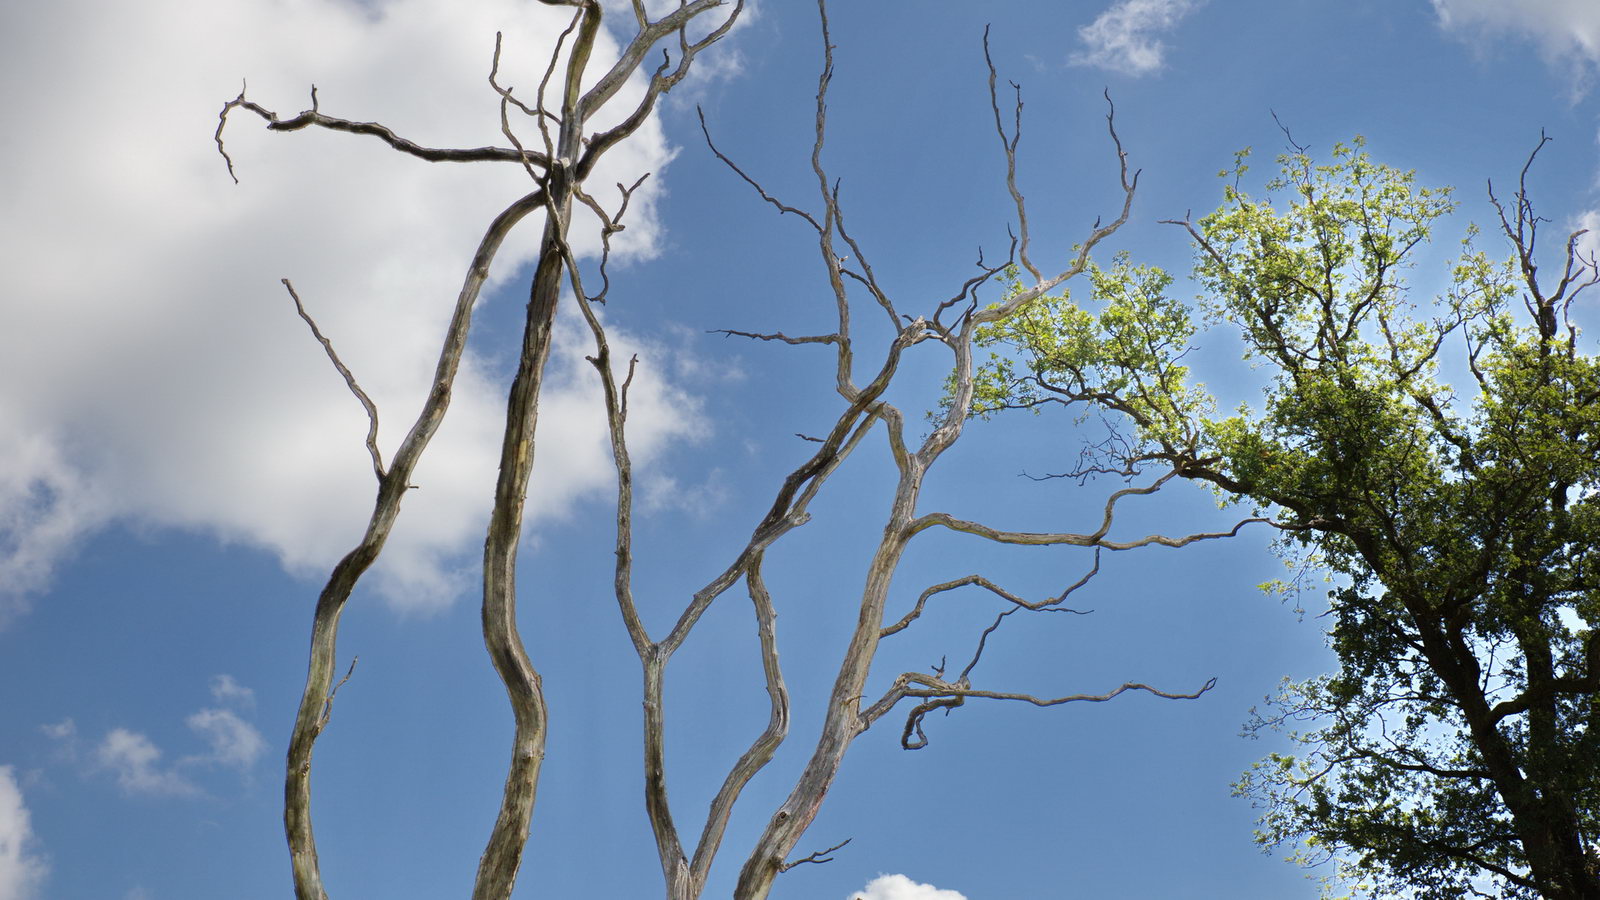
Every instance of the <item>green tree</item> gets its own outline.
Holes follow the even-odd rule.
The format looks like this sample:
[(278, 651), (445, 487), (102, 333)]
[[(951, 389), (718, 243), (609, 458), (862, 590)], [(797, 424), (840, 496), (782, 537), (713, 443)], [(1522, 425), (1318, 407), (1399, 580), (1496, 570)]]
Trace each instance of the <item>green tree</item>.
[(974, 413), (1088, 400), (1130, 416), (1138, 433), (1106, 443), (1093, 467), (1128, 473), (1154, 464), (1272, 516), (1290, 561), (1330, 573), (1329, 636), (1339, 671), (1285, 688), (1250, 726), (1285, 729), (1296, 750), (1258, 762), (1237, 787), (1264, 809), (1258, 841), (1291, 848), (1300, 862), (1337, 861), (1329, 889), (1363, 896), (1600, 898), (1600, 441), (1600, 360), (1582, 349), (1569, 313), (1574, 298), (1600, 276), (1570, 235), (1558, 279), (1541, 278), (1536, 252), (1539, 223), (1526, 192), (1527, 165), (1506, 205), (1490, 191), (1513, 254), (1499, 263), (1474, 247), (1470, 228), (1444, 293), (1420, 312), (1409, 302), (1404, 273), (1435, 222), (1454, 209), (1449, 190), (1421, 188), (1412, 175), (1371, 161), (1359, 138), (1321, 166), (1296, 144), (1259, 199), (1242, 190), (1247, 151), (1237, 159), (1221, 209), (1184, 226), (1197, 246), (1193, 273), (1207, 317), (1239, 327), (1251, 361), (1270, 378), (1261, 408), (1218, 417), (1181, 364), (1195, 328), (1184, 305), (1165, 296), (1172, 276), (1124, 257), (1094, 275), (1095, 298), (1087, 310), (1063, 296), (989, 330), (982, 338), (996, 350), (981, 374)]

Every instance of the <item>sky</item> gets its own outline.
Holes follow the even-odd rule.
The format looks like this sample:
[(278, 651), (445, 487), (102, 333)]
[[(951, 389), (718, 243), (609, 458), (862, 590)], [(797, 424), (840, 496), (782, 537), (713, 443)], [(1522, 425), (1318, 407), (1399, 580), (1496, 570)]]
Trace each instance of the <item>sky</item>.
[[(482, 228), (527, 185), (517, 166), (427, 164), (347, 133), (271, 134), (242, 114), (225, 131), (237, 185), (212, 142), (218, 109), (240, 91), (287, 116), (307, 106), (312, 83), (327, 114), (382, 122), (426, 145), (467, 147), (502, 142), (487, 71), (496, 31), (505, 32), (504, 81), (532, 86), (565, 18), (524, 0), (237, 0), (214, 4), (64, 2), (0, 6), (0, 90), (10, 123), (0, 141), (0, 900), (274, 898), (290, 892), (281, 821), (281, 762), (303, 679), (312, 606), (326, 571), (357, 539), (373, 498), (363, 416), (278, 283), (288, 277), (381, 411), (380, 445), (391, 450), (421, 402), (447, 312)], [(1167, 219), (1214, 209), (1235, 150), (1252, 145), (1259, 173), (1287, 143), (1272, 114), (1316, 152), (1362, 133), (1374, 158), (1458, 188), (1461, 205), (1412, 275), (1423, 299), (1469, 220), (1490, 225), (1484, 183), (1510, 184), (1543, 130), (1550, 136), (1529, 185), (1556, 230), (1600, 221), (1600, 7), (1586, 0), (1141, 0), (935, 4), (888, 0), (831, 10), (835, 63), (825, 160), (840, 182), (849, 225), (903, 309), (927, 310), (959, 288), (979, 250), (1003, 256), (1010, 217), (980, 49), (985, 24), (1001, 78), (1021, 83), (1026, 104), (1018, 166), (1040, 261), (1055, 262), (1120, 201), (1101, 92), (1109, 91), (1140, 188), (1130, 223), (1103, 246), (1184, 272), (1191, 248)], [(1008, 622), (978, 671), (991, 689), (1053, 694), (1105, 691), (1130, 679), (1182, 691), (1219, 679), (1197, 702), (1128, 695), (1106, 704), (1037, 709), (975, 703), (928, 722), (929, 747), (903, 752), (892, 716), (858, 740), (799, 854), (852, 840), (829, 861), (782, 874), (773, 897), (890, 900), (1315, 897), (1315, 878), (1251, 843), (1252, 811), (1229, 785), (1277, 743), (1239, 737), (1250, 709), (1284, 677), (1310, 678), (1333, 665), (1316, 622), (1255, 587), (1284, 573), (1262, 533), (1228, 541), (1111, 555), (1078, 604), (1094, 614)], [(726, 339), (712, 329), (806, 333), (826, 324), (832, 300), (803, 226), (777, 214), (709, 154), (698, 132), (697, 104), (724, 151), (789, 203), (816, 208), (809, 158), (820, 41), (814, 5), (763, 0), (591, 180), (601, 186), (651, 173), (616, 240), (607, 320), (617, 352), (641, 358), (629, 423), (641, 489), (639, 552), (644, 617), (659, 637), (691, 592), (731, 561), (782, 477), (839, 409), (825, 352)], [(361, 657), (316, 754), (314, 809), (325, 878), (334, 897), (436, 897), (467, 892), (502, 783), (510, 713), (482, 650), (473, 584), (537, 222), (527, 221), (493, 268), (447, 422), (418, 469), (395, 535), (344, 616), (340, 661)], [(518, 896), (657, 897), (661, 880), (642, 807), (636, 662), (609, 593), (612, 475), (584, 336), (569, 308), (559, 324), (520, 575), (522, 632), (550, 696), (552, 731)], [(741, 801), (706, 896), (727, 896), (746, 849), (807, 756), (892, 486), (882, 438), (867, 442), (768, 563), (795, 714), (790, 739)], [(1022, 416), (975, 424), (930, 481), (923, 506), (1020, 530), (1092, 530), (1112, 484), (1022, 478), (1069, 468), (1090, 432), (1064, 418)], [(680, 821), (696, 823), (725, 771), (766, 720), (751, 615), (729, 594), (668, 669), (668, 781)], [(926, 585), (978, 570), (1031, 597), (1058, 591), (1090, 566), (1081, 552), (1008, 550), (932, 534), (907, 556), (890, 607), (904, 610)], [(884, 646), (873, 682), (966, 656), (998, 608), (991, 597), (959, 594)], [(1206, 493), (1176, 487), (1127, 508), (1114, 537), (1229, 525)], [(1249, 400), (1255, 384), (1225, 326), (1203, 335), (1193, 368), (1226, 402)], [(928, 352), (908, 360), (895, 399), (910, 414), (937, 405), (945, 361)], [(578, 249), (591, 263), (599, 242), (580, 220)], [(597, 55), (611, 57), (625, 35), (606, 32)]]

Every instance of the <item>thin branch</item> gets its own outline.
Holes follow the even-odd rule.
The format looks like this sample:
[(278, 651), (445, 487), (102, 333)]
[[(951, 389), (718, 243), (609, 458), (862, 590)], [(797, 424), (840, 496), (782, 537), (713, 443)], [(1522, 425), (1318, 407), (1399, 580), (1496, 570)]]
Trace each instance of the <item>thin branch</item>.
[[(1104, 694), (1076, 694), (1053, 698), (1041, 698), (1031, 694), (978, 690), (942, 683), (916, 673), (907, 673), (915, 676), (912, 681), (925, 684), (935, 682), (934, 686), (926, 688), (906, 688), (900, 692), (899, 697), (924, 698), (928, 701), (918, 705), (909, 715), (905, 734), (902, 739), (904, 749), (922, 749), (928, 742), (920, 724), (928, 713), (940, 708), (949, 709), (962, 705), (967, 698), (1018, 701), (1041, 707), (1048, 707), (1078, 702), (1107, 702), (1130, 690), (1143, 691), (1165, 699), (1178, 700), (1196, 699), (1216, 686), (1216, 678), (1210, 678), (1196, 691), (1184, 693), (1164, 691), (1142, 683), (1128, 682)], [(917, 736), (914, 741), (910, 736), (914, 732)]]
[(857, 281), (867, 288), (874, 299), (887, 314), (892, 327), (898, 328), (901, 316), (897, 312), (891, 300), (882, 289), (864, 251), (857, 242), (846, 230), (842, 211), (838, 207), (838, 197), (836, 191), (833, 200), (836, 209), (835, 222), (840, 236), (851, 250), (863, 271), (859, 274), (848, 269), (842, 269), (842, 273)]
[(619, 182), (616, 186), (621, 194), (621, 202), (616, 213), (610, 214), (592, 197), (580, 188), (575, 188), (575, 196), (597, 215), (602, 224), (601, 234), (602, 248), (601, 260), (598, 269), (602, 282), (601, 291), (586, 298), (591, 302), (605, 304), (610, 289), (609, 264), (612, 235), (626, 229), (621, 221), (626, 213), (633, 194), (649, 177), (650, 173), (646, 173), (638, 178), (632, 186), (625, 186)]
[(547, 153), (553, 160), (556, 155), (549, 128), (550, 121), (561, 122), (560, 117), (548, 111), (545, 101), (549, 83), (557, 67), (561, 49), (565, 41), (576, 29), (582, 18), (584, 11), (580, 4), (574, 4), (577, 8), (568, 24), (558, 36), (556, 44), (535, 93), (536, 110), (534, 117)]
[[(508, 114), (509, 106), (514, 105), (527, 114), (540, 120), (541, 133), (545, 136), (546, 154), (547, 158), (553, 155), (552, 148), (539, 111), (532, 109), (513, 96), (511, 87), (501, 87), (497, 82), (502, 46), (502, 34), (498, 31), (496, 35), (491, 70), (488, 79), (491, 86), (501, 98), (499, 111), (501, 132), (523, 156), (523, 167), (530, 178), (537, 183), (542, 183), (541, 174), (536, 172), (526, 158), (526, 151), (510, 126)], [(552, 56), (552, 67), (560, 49), (560, 40)], [(563, 31), (562, 38), (567, 34)]]
[[(746, 583), (756, 616), (765, 686), (769, 699), (769, 721), (761, 733), (734, 765), (712, 802), (690, 866), (690, 884), (703, 889), (711, 865), (724, 834), (734, 806), (748, 782), (770, 761), (788, 733), (790, 722), (790, 700), (780, 667), (775, 631), (776, 611), (761, 574), (762, 553), (753, 554), (746, 569)], [(839, 849), (842, 844), (822, 853)]]
[(324, 348), (328, 357), (366, 412), (369, 425), (365, 441), (372, 463), (375, 474), (380, 483), (385, 479), (386, 475), (377, 441), (378, 427), (378, 413), (374, 403), (357, 382), (353, 374), (337, 355), (329, 339), (323, 335), (314, 319), (310, 316), (289, 279), (283, 278), (281, 282), (289, 292), (300, 318), (307, 324), (316, 339)]
[(726, 18), (703, 38), (690, 44), (685, 40), (684, 31), (691, 20), (700, 14), (721, 4), (724, 0), (696, 0), (680, 3), (679, 9), (642, 29), (613, 68), (579, 101), (578, 109), (585, 118), (622, 85), (641, 61), (645, 52), (658, 39), (674, 32), (679, 33), (681, 51), (677, 66), (669, 71), (670, 57), (653, 73), (638, 104), (619, 124), (590, 138), (588, 147), (577, 166), (578, 178), (586, 177), (601, 156), (612, 146), (633, 133), (646, 121), (659, 99), (686, 76), (697, 54), (725, 36), (731, 29), (744, 9), (744, 0), (736, 0)]
[(940, 316), (948, 309), (962, 303), (968, 304), (968, 315), (976, 309), (977, 298), (976, 294), (977, 290), (1013, 263), (1018, 244), (1017, 238), (1012, 234), (1007, 259), (1000, 264), (991, 266), (985, 263), (983, 252), (980, 246), (976, 263), (979, 273), (967, 279), (956, 294), (941, 303), (936, 309), (933, 318), (933, 327), (943, 333), (947, 329), (940, 323)]
[(714, 329), (706, 332), (710, 334), (721, 334), (725, 336), (737, 336), (764, 341), (777, 341), (793, 345), (819, 343), (826, 344), (839, 344), (840, 336), (836, 334), (809, 336), (792, 337), (779, 333), (760, 333), (748, 332), (730, 329)]
[(853, 406), (842, 414), (815, 454), (786, 477), (766, 515), (752, 531), (749, 541), (734, 562), (698, 591), (681, 614), (670, 633), (660, 643), (661, 651), (667, 655), (674, 653), (687, 637), (711, 603), (734, 584), (747, 570), (753, 559), (785, 533), (809, 521), (808, 505), (833, 473), (851, 454), (870, 431), (877, 417)]
[(1022, 104), (1020, 84), (1009, 82), (1015, 94), (1014, 107), (1014, 124), (1012, 134), (1008, 137), (1002, 120), (996, 87), (997, 74), (989, 48), (989, 26), (985, 25), (983, 37), (983, 54), (988, 73), (987, 83), (996, 132), (999, 138), (1006, 163), (1006, 185), (1017, 212), (1019, 237), (1018, 256), (1020, 263), (1036, 282), (1044, 281), (1043, 276), (1029, 258), (1030, 231), (1026, 214), (1024, 197), (1017, 187), (1015, 173), (1017, 149), (1020, 141)]
[(1107, 91), (1105, 97), (1108, 107), (1106, 118), (1108, 133), (1111, 138), (1118, 160), (1120, 181), (1124, 197), (1118, 217), (1106, 224), (1097, 218), (1088, 237), (1077, 247), (1078, 251), (1070, 265), (1055, 276), (1043, 281), (996, 306), (975, 311), (970, 319), (974, 326), (1003, 320), (1068, 279), (1086, 270), (1089, 254), (1096, 245), (1126, 223), (1136, 191), (1140, 170), (1129, 170), (1128, 157), (1115, 126), (1115, 107)]
[(697, 106), (697, 113), (705, 140), (712, 153), (742, 180), (753, 188), (763, 201), (778, 209), (780, 213), (797, 215), (808, 223), (819, 233), (823, 231), (823, 226), (809, 213), (796, 207), (789, 206), (768, 193), (760, 183), (746, 173), (716, 146), (709, 132), (703, 109)]
[(900, 632), (921, 616), (928, 600), (934, 595), (966, 586), (978, 586), (1013, 604), (1015, 608), (1022, 608), (1037, 611), (1049, 609), (1056, 609), (1080, 615), (1087, 615), (1094, 610), (1079, 610), (1058, 606), (1069, 596), (1087, 584), (1100, 571), (1100, 547), (1095, 547), (1093, 568), (1057, 596), (1040, 601), (1028, 601), (998, 586), (983, 576), (974, 574), (932, 586), (922, 592), (912, 610), (895, 623), (880, 630), (880, 638)]
[(821, 864), (833, 861), (831, 854), (841, 849), (850, 843), (854, 838), (846, 838), (845, 840), (823, 850), (814, 852), (806, 856), (792, 861), (786, 862), (779, 866), (779, 873), (785, 872), (802, 864), (812, 863)]
[(353, 657), (345, 674), (338, 683), (331, 688), (324, 702), (317, 724), (317, 728), (319, 732), (325, 728), (331, 718), (331, 712), (332, 706), (338, 692), (350, 679), (359, 660), (359, 655)]
[(239, 183), (231, 158), (226, 151), (223, 141), (223, 130), (230, 112), (237, 107), (245, 109), (266, 120), (268, 130), (284, 132), (300, 130), (312, 126), (377, 137), (394, 149), (431, 162), (479, 162), (483, 161), (512, 162), (548, 167), (550, 158), (542, 154), (497, 147), (483, 147), (462, 149), (425, 147), (396, 134), (388, 127), (374, 122), (359, 122), (323, 115), (318, 109), (313, 85), (313, 107), (289, 119), (281, 119), (278, 114), (246, 98), (244, 89), (235, 99), (226, 102), (220, 113), (214, 140), (232, 178)]
[(946, 513), (929, 513), (909, 523), (906, 528), (913, 534), (934, 526), (941, 526), (1001, 543), (1034, 546), (1064, 545), (1077, 546), (1096, 546), (1111, 550), (1124, 550), (1153, 545), (1177, 548), (1197, 541), (1232, 537), (1236, 536), (1243, 526), (1252, 523), (1272, 523), (1271, 519), (1263, 517), (1252, 517), (1241, 520), (1228, 531), (1195, 533), (1177, 538), (1153, 534), (1133, 541), (1109, 541), (1091, 534), (1063, 533), (1040, 533), (1001, 531), (979, 523), (958, 519)]

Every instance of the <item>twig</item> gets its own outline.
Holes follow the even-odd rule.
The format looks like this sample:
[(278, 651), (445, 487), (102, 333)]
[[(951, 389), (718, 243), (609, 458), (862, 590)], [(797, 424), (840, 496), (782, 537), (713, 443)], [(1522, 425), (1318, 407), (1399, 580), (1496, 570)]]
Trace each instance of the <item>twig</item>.
[(805, 857), (781, 864), (778, 870), (781, 874), (802, 864), (811, 863), (821, 864), (832, 861), (833, 857), (829, 855), (841, 849), (850, 843), (853, 838), (847, 838), (843, 841), (823, 850), (811, 853)]
[(327, 695), (317, 724), (317, 730), (321, 731), (328, 723), (331, 717), (331, 708), (338, 692), (351, 677), (359, 659), (359, 655), (355, 655), (352, 659), (347, 671), (338, 683), (334, 685)]
[(789, 206), (768, 193), (760, 183), (746, 173), (716, 146), (709, 132), (703, 109), (697, 106), (697, 113), (705, 140), (710, 151), (733, 172), (756, 191), (762, 200), (773, 206), (782, 213), (792, 213), (807, 221), (816, 231), (821, 232), (824, 228), (810, 213), (795, 207)]

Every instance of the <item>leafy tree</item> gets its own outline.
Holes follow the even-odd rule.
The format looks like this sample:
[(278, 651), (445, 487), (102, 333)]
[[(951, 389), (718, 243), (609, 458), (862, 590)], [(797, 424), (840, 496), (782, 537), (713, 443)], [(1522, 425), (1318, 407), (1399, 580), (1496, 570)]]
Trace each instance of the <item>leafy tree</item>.
[(986, 331), (981, 339), (997, 349), (980, 374), (974, 414), (1087, 400), (1131, 416), (1138, 433), (1107, 442), (1094, 466), (1128, 472), (1156, 463), (1273, 517), (1290, 561), (1331, 574), (1329, 639), (1341, 665), (1336, 673), (1285, 687), (1250, 727), (1286, 729), (1295, 749), (1258, 762), (1237, 787), (1265, 809), (1257, 839), (1267, 846), (1291, 845), (1302, 863), (1336, 860), (1339, 882), (1362, 896), (1598, 898), (1600, 882), (1600, 360), (1581, 347), (1570, 305), (1600, 274), (1570, 235), (1558, 278), (1541, 277), (1536, 244), (1540, 223), (1525, 189), (1531, 154), (1508, 205), (1490, 192), (1513, 253), (1502, 262), (1475, 248), (1470, 228), (1442, 296), (1420, 312), (1409, 301), (1404, 273), (1435, 223), (1455, 207), (1448, 190), (1420, 187), (1412, 174), (1372, 162), (1358, 138), (1320, 166), (1294, 141), (1262, 198), (1242, 189), (1247, 152), (1239, 154), (1219, 210), (1184, 226), (1197, 246), (1193, 272), (1206, 316), (1238, 327), (1249, 359), (1270, 378), (1261, 408), (1218, 417), (1182, 365), (1194, 328), (1188, 309), (1167, 296), (1172, 276), (1124, 257), (1093, 274), (1094, 312), (1062, 296)]

